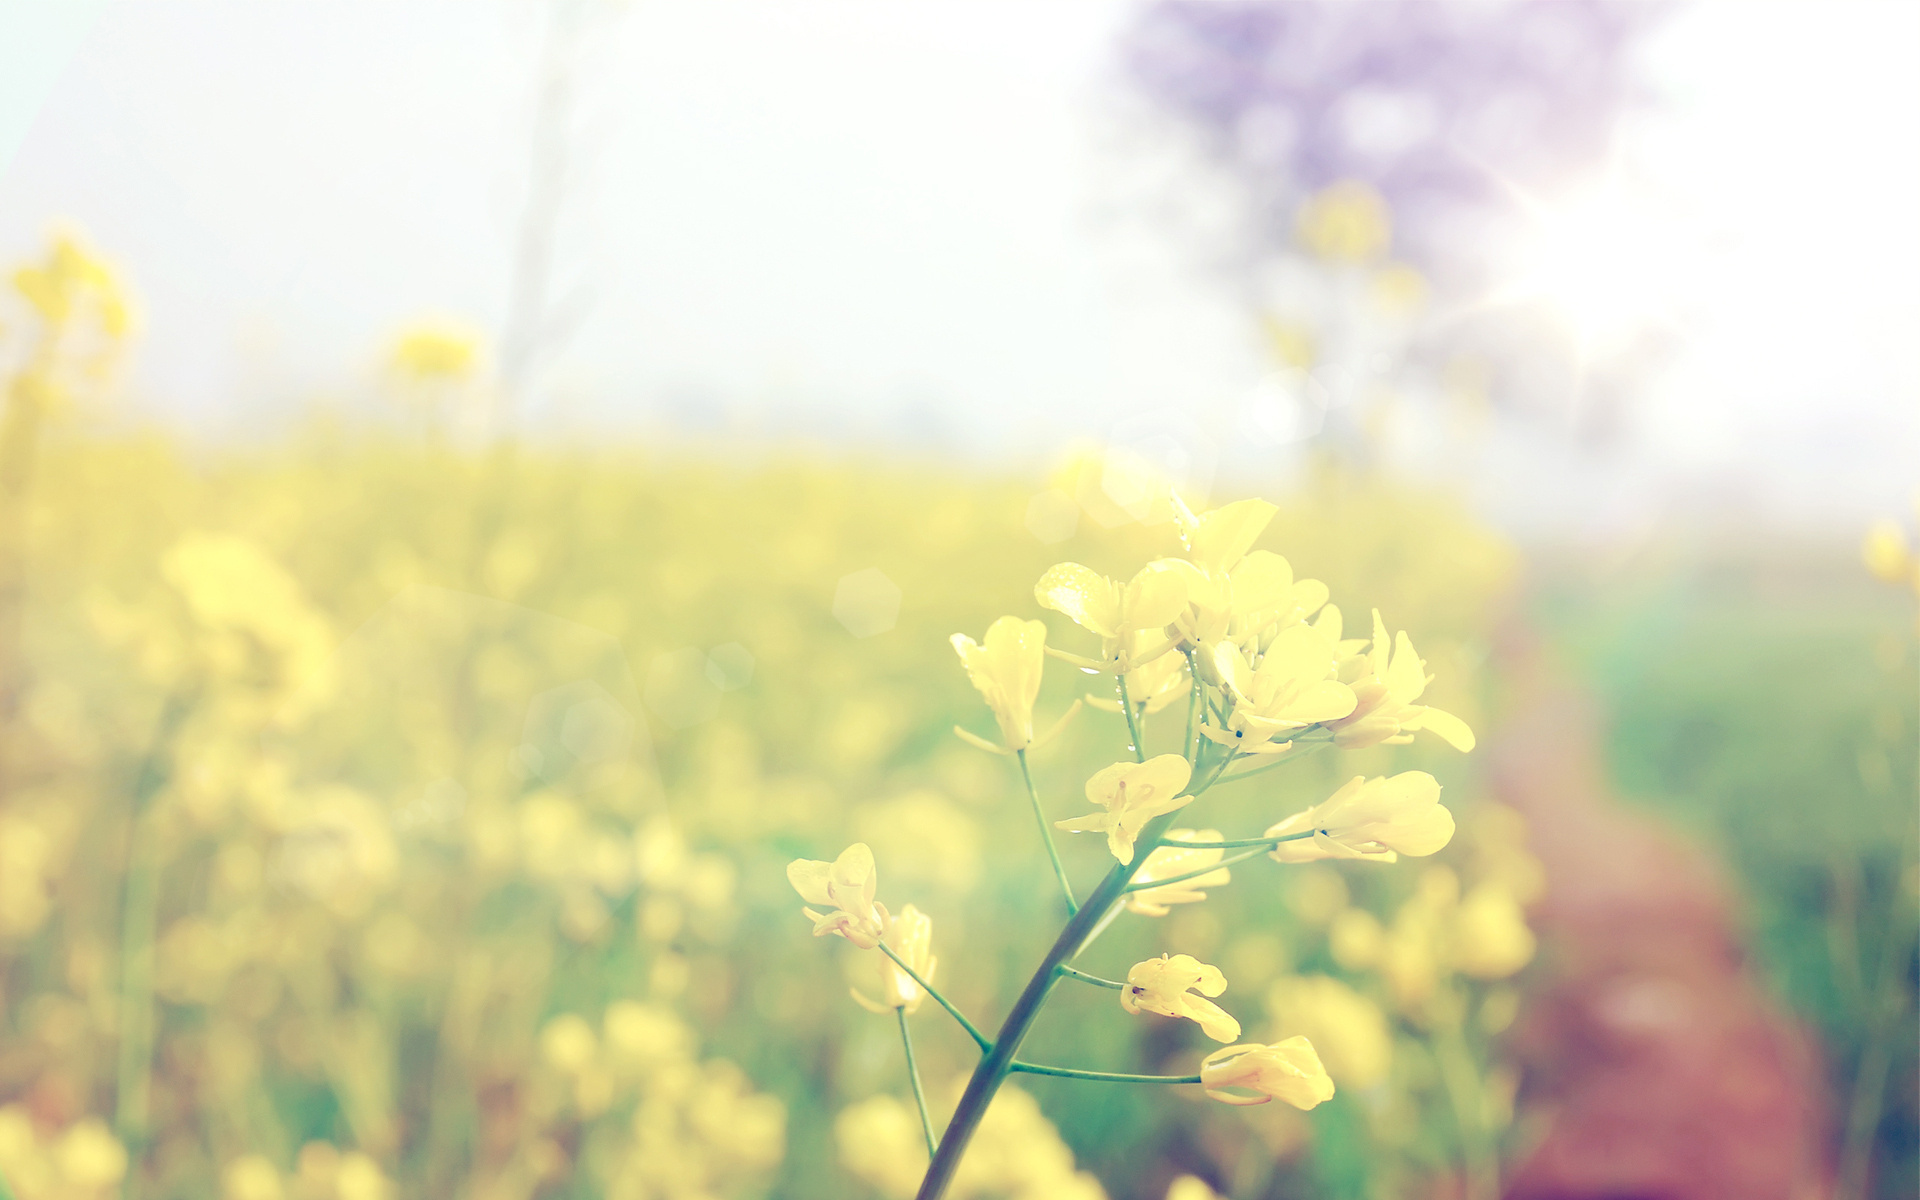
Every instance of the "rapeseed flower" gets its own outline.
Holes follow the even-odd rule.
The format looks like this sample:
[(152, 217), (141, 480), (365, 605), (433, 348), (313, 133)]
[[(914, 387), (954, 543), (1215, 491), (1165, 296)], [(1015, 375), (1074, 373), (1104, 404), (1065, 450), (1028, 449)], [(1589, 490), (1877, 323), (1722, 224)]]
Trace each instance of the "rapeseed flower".
[(1127, 985), (1120, 993), (1121, 1006), (1129, 1013), (1149, 1012), (1196, 1021), (1208, 1037), (1221, 1042), (1230, 1042), (1241, 1033), (1239, 1022), (1209, 999), (1221, 995), (1227, 987), (1227, 980), (1219, 969), (1183, 954), (1170, 956), (1163, 954), (1159, 958), (1145, 960), (1134, 965), (1127, 975)]
[(1174, 648), (1174, 640), (1162, 637), (1143, 648), (1137, 645), (1135, 635), (1162, 630), (1176, 619), (1187, 604), (1187, 579), (1175, 562), (1160, 560), (1146, 564), (1127, 584), (1117, 583), (1077, 563), (1063, 563), (1050, 568), (1035, 585), (1035, 598), (1041, 606), (1060, 612), (1104, 641), (1099, 661), (1050, 650), (1056, 656), (1096, 671), (1127, 672)]
[[(923, 979), (932, 982), (937, 963), (932, 951), (930, 918), (910, 902), (894, 917), (883, 941)], [(924, 989), (890, 957), (883, 955), (879, 958), (880, 998), (877, 1002), (856, 989), (851, 990), (854, 1000), (871, 1011), (883, 1013), (900, 1007), (910, 1014), (917, 1011), (925, 995)]]
[(1512, 976), (1532, 959), (1536, 945), (1535, 937), (1527, 925), (1520, 904), (1510, 890), (1490, 880), (1473, 887), (1461, 901), (1454, 915), (1452, 955), (1454, 967), (1464, 974), (1487, 981)]
[(793, 860), (786, 869), (789, 881), (807, 903), (833, 909), (826, 913), (803, 907), (803, 913), (814, 922), (814, 936), (836, 934), (863, 949), (873, 949), (884, 938), (891, 921), (885, 905), (876, 901), (877, 874), (871, 851), (865, 843), (852, 844), (832, 863), (816, 860)]
[(1071, 832), (1106, 832), (1110, 851), (1123, 864), (1132, 862), (1135, 842), (1142, 827), (1153, 818), (1174, 811), (1192, 801), (1193, 796), (1181, 794), (1191, 778), (1191, 766), (1181, 754), (1165, 754), (1138, 763), (1118, 762), (1094, 774), (1084, 789), (1089, 800), (1103, 807), (1104, 811), (1054, 823), (1056, 828)]
[(1354, 858), (1393, 862), (1402, 853), (1417, 857), (1434, 854), (1451, 839), (1455, 826), (1451, 812), (1438, 803), (1440, 785), (1430, 774), (1414, 771), (1388, 777), (1355, 777), (1325, 801), (1270, 827), (1265, 834), (1273, 838), (1312, 832), (1312, 837), (1278, 843), (1270, 855), (1277, 862), (1296, 863), (1325, 858)]
[[(1159, 887), (1144, 886), (1156, 880), (1181, 876), (1219, 862), (1226, 852), (1220, 848), (1186, 848), (1169, 844), (1153, 850), (1133, 877), (1136, 890), (1126, 894), (1124, 904), (1129, 911), (1148, 916), (1165, 916), (1171, 905), (1199, 902), (1206, 899), (1204, 888), (1226, 886), (1231, 880), (1230, 869), (1222, 868)], [(1170, 841), (1218, 841), (1223, 837), (1218, 830), (1175, 829), (1166, 834)]]
[(999, 724), (1002, 740), (999, 746), (957, 727), (956, 731), (964, 740), (989, 751), (1005, 754), (1022, 751), (1034, 744), (1033, 707), (1039, 691), (1045, 659), (1045, 623), (1004, 616), (992, 623), (980, 644), (963, 634), (954, 634), (950, 639), (974, 686), (979, 690)]
[(1335, 1087), (1312, 1044), (1303, 1036), (1294, 1036), (1269, 1046), (1253, 1043), (1230, 1046), (1209, 1055), (1202, 1063), (1201, 1082), (1208, 1097), (1232, 1105), (1258, 1105), (1277, 1098), (1303, 1110), (1311, 1109), (1334, 1096)]
[(1268, 1014), (1276, 1028), (1298, 1031), (1316, 1047), (1330, 1076), (1343, 1086), (1366, 1090), (1385, 1080), (1392, 1061), (1392, 1036), (1386, 1015), (1379, 1005), (1341, 980), (1325, 975), (1309, 975), (1280, 979), (1268, 991), (1267, 1004)]
[(1352, 712), (1357, 701), (1353, 689), (1332, 678), (1336, 663), (1333, 646), (1320, 632), (1308, 626), (1295, 625), (1276, 636), (1257, 666), (1250, 666), (1238, 645), (1226, 644), (1214, 648), (1214, 665), (1232, 701), (1224, 730), (1208, 725), (1202, 730), (1212, 740), (1246, 753), (1272, 754), (1289, 748), (1292, 734), (1318, 723), (1329, 723)]
[(1456, 716), (1439, 709), (1414, 703), (1431, 681), (1405, 630), (1391, 644), (1383, 621), (1377, 609), (1373, 612), (1373, 638), (1359, 677), (1351, 682), (1358, 702), (1350, 714), (1327, 723), (1335, 730), (1335, 744), (1342, 748), (1356, 748), (1383, 743), (1402, 744), (1411, 742), (1414, 731), (1430, 730), (1454, 748), (1464, 752), (1472, 750), (1476, 741), (1470, 728)]

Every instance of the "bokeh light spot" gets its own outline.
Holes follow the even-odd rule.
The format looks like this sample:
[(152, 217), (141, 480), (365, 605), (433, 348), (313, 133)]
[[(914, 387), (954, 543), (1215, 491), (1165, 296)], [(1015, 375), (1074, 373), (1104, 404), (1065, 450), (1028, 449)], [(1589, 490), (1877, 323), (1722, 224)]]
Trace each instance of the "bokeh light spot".
[(832, 614), (853, 636), (864, 638), (884, 633), (894, 628), (898, 619), (903, 595), (899, 587), (876, 567), (842, 576), (837, 585), (832, 606)]

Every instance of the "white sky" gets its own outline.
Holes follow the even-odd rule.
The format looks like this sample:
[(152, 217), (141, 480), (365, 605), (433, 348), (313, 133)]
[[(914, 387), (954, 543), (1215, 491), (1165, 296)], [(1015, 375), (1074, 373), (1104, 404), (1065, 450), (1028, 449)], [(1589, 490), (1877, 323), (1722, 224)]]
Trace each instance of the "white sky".
[[(972, 454), (1101, 436), (1132, 413), (1229, 407), (1262, 372), (1241, 316), (1150, 236), (1151, 222), (1111, 216), (1133, 163), (1111, 98), (1111, 38), (1132, 7), (1123, 0), (707, 0), (626, 5), (601, 28), (580, 76), (592, 150), (566, 215), (563, 263), (592, 299), (580, 336), (554, 371), (559, 399), (542, 419), (595, 426), (724, 409), (736, 420), (836, 437), (940, 440)], [(310, 395), (355, 387), (396, 325), (427, 310), (498, 324), (523, 176), (538, 21), (517, 1), (0, 3), (0, 257), (26, 255), (53, 216), (71, 216), (131, 271), (148, 315), (134, 383), (139, 402), (213, 430), (262, 428)], [(1673, 114), (1635, 144), (1699, 247), (1688, 347), (1651, 396), (1631, 471), (1609, 463), (1597, 476), (1627, 510), (1653, 511), (1656, 493), (1749, 489), (1774, 509), (1844, 518), (1904, 504), (1920, 473), (1920, 392), (1912, 332), (1920, 326), (1920, 4), (1775, 4), (1722, 0), (1685, 13), (1655, 51)], [(1515, 468), (1491, 495), (1508, 508), (1547, 482)]]

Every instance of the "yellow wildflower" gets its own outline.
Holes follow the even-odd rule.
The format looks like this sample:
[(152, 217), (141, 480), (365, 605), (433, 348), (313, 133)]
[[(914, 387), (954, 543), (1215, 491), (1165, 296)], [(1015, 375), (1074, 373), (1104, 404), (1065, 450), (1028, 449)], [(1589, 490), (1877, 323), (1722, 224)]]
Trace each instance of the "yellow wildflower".
[[(1168, 653), (1147, 657), (1150, 652), (1165, 641), (1160, 630), (1135, 633), (1133, 651), (1128, 660), (1138, 664), (1125, 674), (1129, 700), (1136, 705), (1144, 704), (1148, 714), (1157, 713), (1176, 700), (1185, 698), (1190, 694), (1191, 682), (1186, 670), (1186, 661), (1183, 655)], [(1117, 714), (1122, 711), (1116, 698), (1087, 695), (1086, 703), (1101, 710)]]
[(1920, 562), (1911, 551), (1906, 534), (1897, 521), (1885, 519), (1875, 523), (1870, 529), (1862, 547), (1863, 560), (1869, 571), (1882, 581), (1895, 584), (1912, 583), (1920, 588)]
[(1054, 823), (1056, 828), (1071, 832), (1106, 832), (1110, 851), (1121, 864), (1132, 862), (1135, 841), (1142, 827), (1153, 818), (1189, 804), (1193, 796), (1180, 794), (1190, 780), (1191, 768), (1185, 757), (1167, 753), (1139, 763), (1118, 762), (1092, 775), (1085, 788), (1088, 799), (1106, 811)]
[(1057, 656), (1095, 670), (1128, 671), (1173, 647), (1174, 641), (1164, 638), (1140, 653), (1132, 635), (1164, 629), (1180, 614), (1187, 604), (1187, 578), (1174, 563), (1165, 560), (1148, 563), (1127, 584), (1119, 584), (1077, 563), (1061, 563), (1049, 569), (1036, 584), (1035, 595), (1039, 605), (1060, 612), (1103, 639), (1102, 659), (1096, 661), (1051, 650)]
[(1451, 812), (1438, 803), (1440, 784), (1428, 773), (1415, 771), (1388, 777), (1355, 777), (1324, 802), (1268, 828), (1266, 836), (1277, 837), (1312, 832), (1312, 837), (1279, 843), (1270, 854), (1277, 862), (1296, 863), (1325, 858), (1358, 858), (1392, 862), (1402, 853), (1417, 857), (1434, 854), (1451, 839), (1455, 826)]
[(999, 747), (959, 729), (960, 736), (975, 744), (1001, 754), (1023, 750), (1033, 743), (1033, 706), (1038, 694), (1044, 664), (1046, 628), (1043, 622), (1003, 615), (990, 626), (981, 644), (962, 634), (953, 634), (951, 640), (974, 686), (980, 691), (999, 724), (1003, 743)]
[(1358, 263), (1375, 259), (1386, 252), (1391, 240), (1391, 216), (1387, 204), (1377, 191), (1363, 182), (1347, 180), (1334, 183), (1310, 197), (1300, 207), (1295, 231), (1301, 243), (1314, 254), (1329, 261)]
[(807, 907), (802, 910), (814, 923), (814, 936), (836, 934), (863, 949), (873, 949), (885, 935), (891, 919), (884, 905), (874, 900), (878, 879), (871, 850), (865, 843), (852, 844), (832, 863), (815, 860), (793, 860), (786, 869), (790, 883), (808, 903), (834, 909), (826, 914)]
[(1335, 744), (1342, 748), (1357, 748), (1381, 743), (1400, 744), (1411, 742), (1413, 733), (1423, 729), (1434, 733), (1459, 751), (1471, 751), (1476, 743), (1473, 733), (1462, 720), (1442, 710), (1414, 703), (1431, 681), (1405, 630), (1391, 644), (1378, 609), (1373, 611), (1374, 634), (1361, 677), (1352, 684), (1358, 703), (1348, 716), (1327, 723), (1336, 731)]
[(105, 1189), (119, 1182), (128, 1168), (128, 1155), (123, 1145), (97, 1117), (86, 1117), (72, 1125), (53, 1146), (53, 1156), (62, 1177), (77, 1190)]
[(1320, 608), (1312, 623), (1313, 627), (1322, 634), (1333, 648), (1336, 661), (1342, 667), (1361, 658), (1368, 644), (1367, 638), (1344, 639), (1344, 620), (1341, 610), (1335, 605), (1327, 604)]
[[(932, 954), (930, 918), (909, 902), (895, 917), (887, 930), (884, 942), (922, 978), (931, 982), (938, 962)], [(919, 1009), (925, 994), (919, 984), (889, 957), (882, 955), (879, 960), (881, 1000), (875, 1001), (854, 988), (851, 993), (856, 1002), (874, 1012), (884, 1013), (901, 1007), (911, 1014)]]
[(472, 374), (480, 363), (482, 338), (477, 331), (463, 324), (444, 318), (422, 319), (401, 332), (391, 351), (391, 367), (398, 376), (418, 382), (433, 380), (461, 380)]
[(1324, 974), (1279, 979), (1268, 991), (1267, 1010), (1276, 1027), (1300, 1032), (1315, 1046), (1323, 1058), (1328, 1073), (1342, 1085), (1365, 1090), (1386, 1079), (1392, 1056), (1392, 1035), (1386, 1016), (1379, 1005), (1341, 980)]
[(1225, 1200), (1201, 1178), (1191, 1175), (1176, 1176), (1169, 1186), (1164, 1200)]
[(1245, 499), (1197, 516), (1176, 496), (1173, 504), (1175, 519), (1188, 552), (1188, 562), (1209, 576), (1225, 576), (1237, 567), (1277, 512), (1277, 506), (1262, 499)]
[[(1204, 888), (1224, 886), (1231, 881), (1230, 869), (1222, 868), (1160, 887), (1144, 887), (1125, 896), (1124, 904), (1129, 911), (1148, 916), (1166, 916), (1170, 905), (1197, 902), (1206, 899)], [(1174, 845), (1164, 845), (1151, 852), (1133, 878), (1136, 886), (1178, 876), (1218, 863), (1226, 851), (1219, 848), (1184, 848)], [(1173, 841), (1217, 841), (1223, 838), (1218, 830), (1174, 829), (1166, 836)]]
[(1208, 1056), (1202, 1063), (1201, 1081), (1208, 1097), (1231, 1105), (1263, 1105), (1276, 1097), (1305, 1111), (1333, 1097), (1335, 1087), (1311, 1043), (1303, 1036), (1293, 1036), (1271, 1046), (1252, 1043), (1226, 1047)]
[(1496, 883), (1488, 882), (1474, 887), (1460, 903), (1454, 918), (1453, 963), (1462, 973), (1481, 979), (1500, 979), (1514, 974), (1531, 960), (1536, 945), (1534, 936), (1526, 924), (1520, 904), (1510, 890)]
[(1255, 667), (1250, 666), (1238, 645), (1226, 644), (1216, 647), (1213, 662), (1233, 703), (1225, 729), (1203, 726), (1206, 737), (1245, 753), (1270, 754), (1288, 750), (1292, 734), (1318, 723), (1330, 723), (1353, 711), (1356, 700), (1354, 690), (1332, 678), (1335, 667), (1333, 647), (1320, 632), (1308, 626), (1296, 625), (1280, 632)]
[(1228, 982), (1217, 967), (1201, 963), (1189, 955), (1163, 955), (1134, 964), (1128, 974), (1127, 987), (1120, 992), (1121, 1006), (1129, 1013), (1149, 1012), (1196, 1021), (1208, 1037), (1221, 1042), (1230, 1042), (1241, 1033), (1239, 1022), (1208, 999), (1223, 994)]

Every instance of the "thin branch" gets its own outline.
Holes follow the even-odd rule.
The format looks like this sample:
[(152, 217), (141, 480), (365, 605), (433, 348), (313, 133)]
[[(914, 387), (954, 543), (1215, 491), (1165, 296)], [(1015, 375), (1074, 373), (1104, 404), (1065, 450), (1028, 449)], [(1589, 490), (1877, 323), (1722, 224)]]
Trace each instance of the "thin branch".
[(1123, 991), (1128, 985), (1082, 971), (1063, 963), (1055, 968), (1060, 975), (1103, 988)]
[(1203, 876), (1236, 863), (1241, 862), (1267, 852), (1263, 844), (1262, 848), (1251, 850), (1222, 860), (1213, 864), (1163, 879), (1152, 879), (1129, 884), (1124, 890), (1123, 895), (1166, 886)]
[(1117, 671), (1116, 675), (1119, 699), (1127, 724), (1137, 762), (1145, 762), (1143, 738), (1135, 716), (1134, 708), (1130, 700), (1125, 671)]
[(1107, 1082), (1169, 1084), (1199, 1084), (1203, 1078), (1197, 1074), (1186, 1076), (1170, 1076), (1101, 1072), (1023, 1062), (1016, 1060), (1010, 1064), (1010, 1071), (1040, 1075)]
[(1053, 870), (1063, 893), (1070, 917), (1078, 912), (1078, 905), (1052, 836), (1052, 829), (1045, 815), (1032, 778), (1024, 747), (1015, 753)]
[(917, 1106), (930, 1158), (937, 1150), (937, 1144), (924, 1095), (921, 1079), (917, 1067), (905, 1006), (895, 1007), (904, 1048), (907, 1068), (912, 1089)]
[(1290, 841), (1311, 838), (1320, 830), (1309, 830), (1303, 832), (1281, 836), (1211, 841), (1191, 841), (1170, 839), (1162, 841), (1161, 845), (1168, 847), (1210, 849), (1225, 849), (1255, 846), (1271, 846)]
[(983, 1053), (991, 1051), (992, 1043), (949, 1001), (936, 989), (923, 978), (890, 947), (883, 941), (876, 945), (917, 984), (955, 1019), (974, 1040)]
[(1194, 658), (1191, 649), (1183, 649), (1188, 667), (1191, 685), (1184, 738), (1181, 749), (1182, 754), (1187, 758), (1190, 764), (1195, 761), (1195, 720), (1202, 687), (1200, 679), (1194, 667)]

